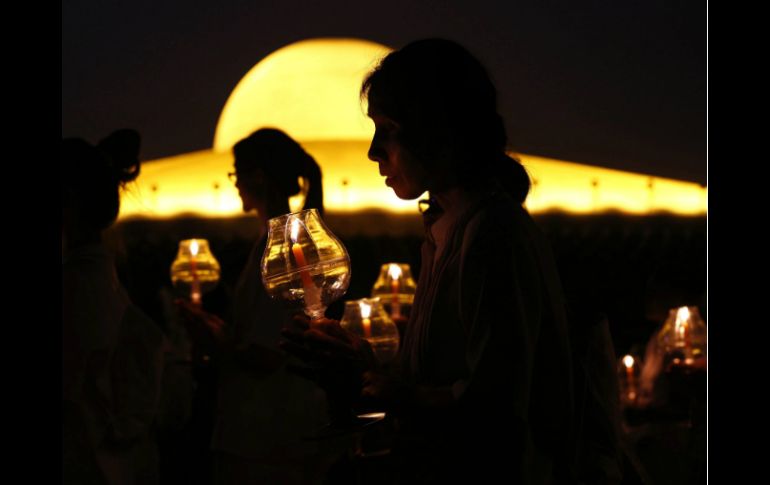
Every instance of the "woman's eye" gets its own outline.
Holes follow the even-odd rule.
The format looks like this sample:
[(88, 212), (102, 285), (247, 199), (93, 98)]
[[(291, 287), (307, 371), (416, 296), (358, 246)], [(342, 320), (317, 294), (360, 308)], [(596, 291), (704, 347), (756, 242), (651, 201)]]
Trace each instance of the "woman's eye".
[(379, 126), (377, 130), (382, 136), (387, 137), (391, 136), (397, 132), (397, 126), (392, 123), (386, 123)]
[(382, 139), (387, 138), (388, 134), (385, 128), (378, 126), (375, 130), (374, 137), (381, 140)]

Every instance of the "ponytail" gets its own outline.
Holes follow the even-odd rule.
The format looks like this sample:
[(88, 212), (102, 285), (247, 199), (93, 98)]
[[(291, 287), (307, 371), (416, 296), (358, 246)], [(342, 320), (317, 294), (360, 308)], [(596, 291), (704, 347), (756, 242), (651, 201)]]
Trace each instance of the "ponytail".
[(496, 176), (496, 178), (502, 186), (503, 190), (509, 194), (517, 203), (522, 204), (524, 203), (531, 187), (531, 181), (528, 173), (521, 163), (517, 160), (505, 154), (502, 154), (496, 158), (493, 167), (493, 172)]
[(324, 212), (323, 197), (322, 174), (320, 168), (314, 159), (309, 154), (305, 153), (306, 156), (302, 158), (301, 166), (299, 172), (302, 177), (306, 178), (309, 188), (306, 195), (304, 209), (316, 208), (320, 214), (323, 218)]
[[(273, 189), (282, 197), (288, 198), (299, 192), (305, 192), (305, 208), (315, 208), (323, 215), (323, 192), (320, 168), (312, 156), (305, 151), (302, 146), (281, 130), (266, 127), (257, 130), (235, 144), (233, 148), (236, 171), (249, 171), (257, 169), (262, 171), (267, 177)], [(299, 178), (305, 179), (300, 186)]]

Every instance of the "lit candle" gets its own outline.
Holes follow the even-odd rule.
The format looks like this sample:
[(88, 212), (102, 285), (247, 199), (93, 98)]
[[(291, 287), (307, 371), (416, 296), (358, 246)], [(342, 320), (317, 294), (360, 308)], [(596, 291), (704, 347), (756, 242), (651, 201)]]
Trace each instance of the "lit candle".
[(685, 306), (678, 309), (675, 324), (675, 331), (677, 346), (684, 346), (684, 352), (685, 362), (692, 361), (691, 356), (691, 346), (689, 326), (690, 324), (690, 315), (689, 308)]
[(300, 221), (294, 217), (291, 224), (291, 236), (292, 244), (291, 248), (298, 267), (300, 268), (300, 275), (302, 282), (306, 307), (310, 307), (320, 305), (320, 293), (313, 281), (307, 268), (307, 263), (302, 250), (301, 245), (297, 242), (298, 238)]
[(371, 312), (371, 305), (363, 302), (359, 302), (359, 305), (361, 313), (364, 338), (368, 339), (371, 338), (371, 322), (370, 318)]
[(394, 319), (401, 317), (400, 302), (399, 298), (400, 288), (400, 284), (399, 279), (402, 273), (401, 268), (396, 264), (390, 264), (388, 272), (391, 277), (392, 302), (391, 315)]
[(630, 355), (626, 355), (623, 359), (623, 363), (626, 369), (627, 383), (628, 396), (630, 400), (634, 400), (636, 396), (634, 369), (635, 362), (633, 357)]
[(190, 246), (191, 262), (190, 267), (192, 279), (191, 288), (191, 301), (194, 305), (201, 306), (201, 293), (200, 282), (197, 273), (197, 268), (196, 257), (199, 250), (199, 246), (196, 239), (192, 239)]

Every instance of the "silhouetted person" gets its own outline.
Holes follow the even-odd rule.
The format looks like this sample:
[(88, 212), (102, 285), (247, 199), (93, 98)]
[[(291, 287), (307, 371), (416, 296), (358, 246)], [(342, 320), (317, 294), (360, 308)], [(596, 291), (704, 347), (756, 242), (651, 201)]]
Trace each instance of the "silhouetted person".
[[(393, 449), (399, 483), (550, 483), (567, 473), (571, 443), (572, 383), (570, 347), (563, 294), (548, 242), (523, 207), (531, 182), (520, 163), (506, 154), (507, 135), (496, 107), (496, 90), (481, 63), (458, 44), (446, 40), (431, 39), (414, 42), (388, 55), (364, 80), (361, 92), (376, 129), (368, 154), (399, 199), (412, 200), (429, 190), (429, 207), (425, 213), (426, 232), (417, 291), (400, 352), (400, 370), (386, 375), (374, 363), (364, 366), (362, 396), (386, 408), (396, 419), (397, 433)], [(343, 331), (336, 321), (326, 320), (300, 336), (288, 330), (286, 346), (317, 366), (330, 360), (312, 350), (329, 344), (367, 363), (366, 343)]]
[[(234, 145), (234, 178), (245, 212), (257, 211), (261, 236), (255, 243), (235, 289), (232, 322), (225, 323), (221, 318), (201, 310), (184, 301), (177, 302), (194, 334), (200, 337), (204, 332), (214, 337), (216, 347), (211, 359), (219, 369), (219, 385), (214, 429), (211, 445), (215, 455), (215, 484), (271, 483), (292, 484), (319, 482), (326, 464), (317, 443), (305, 440), (325, 423), (325, 395), (319, 387), (285, 370), (288, 358), (277, 346), (281, 328), (291, 316), (281, 303), (270, 298), (263, 287), (260, 265), (266, 243), (268, 219), (290, 213), (289, 197), (304, 192), (306, 208), (315, 208), (323, 213), (323, 198), (320, 169), (312, 157), (284, 132), (264, 127)], [(304, 179), (301, 187), (298, 178)]]
[(61, 148), (62, 218), (62, 285), (63, 483), (153, 484), (158, 480), (157, 451), (150, 429), (157, 412), (162, 363), (162, 334), (158, 327), (133, 304), (116, 276), (113, 259), (102, 242), (102, 233), (118, 216), (121, 186), (137, 177), (139, 170), (139, 135), (130, 129), (115, 132), (94, 146), (81, 139), (63, 139)]

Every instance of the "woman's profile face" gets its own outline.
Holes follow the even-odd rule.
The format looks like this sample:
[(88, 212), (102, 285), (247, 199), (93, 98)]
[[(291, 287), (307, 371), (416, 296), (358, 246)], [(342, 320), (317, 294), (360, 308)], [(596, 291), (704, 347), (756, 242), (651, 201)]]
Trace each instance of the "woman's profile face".
[(416, 199), (428, 189), (428, 173), (415, 157), (399, 140), (398, 133), (400, 129), (398, 123), (384, 115), (370, 111), (369, 115), (375, 125), (375, 132), (368, 153), (369, 159), (378, 163), (380, 175), (386, 177), (385, 184), (391, 188), (399, 198), (406, 200)]
[(257, 209), (259, 203), (265, 199), (264, 182), (264, 175), (260, 169), (241, 172), (236, 172), (235, 186), (238, 190), (239, 195), (242, 201), (243, 211), (246, 212)]

